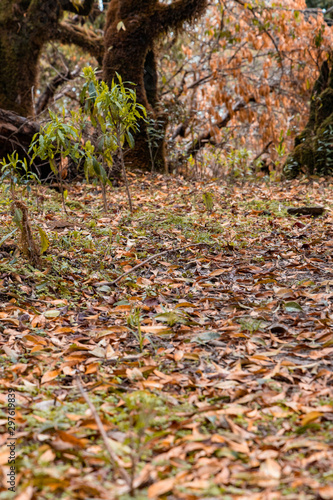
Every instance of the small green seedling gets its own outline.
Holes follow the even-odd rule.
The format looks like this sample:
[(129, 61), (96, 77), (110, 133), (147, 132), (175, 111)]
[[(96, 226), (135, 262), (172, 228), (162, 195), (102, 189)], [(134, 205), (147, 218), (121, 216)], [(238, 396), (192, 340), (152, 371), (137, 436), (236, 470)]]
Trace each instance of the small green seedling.
[(212, 193), (208, 192), (204, 193), (203, 192), (202, 199), (203, 197), (203, 202), (206, 208), (207, 212), (211, 213), (213, 211), (214, 205), (214, 198)]
[[(110, 87), (103, 81), (99, 82), (94, 71), (90, 66), (83, 70), (84, 79), (86, 80), (81, 93), (81, 101), (84, 106), (84, 111), (90, 118), (92, 124), (99, 132), (99, 138), (97, 147), (97, 151), (102, 161), (111, 167), (113, 163), (113, 157), (116, 152), (119, 156), (126, 187), (130, 210), (132, 211), (133, 207), (126, 172), (123, 149), (126, 143), (132, 148), (134, 145), (134, 138), (133, 134), (139, 129), (138, 120), (146, 118), (146, 111), (144, 107), (136, 102), (136, 94), (134, 90), (125, 87), (120, 75), (116, 73), (118, 84), (113, 80)], [(96, 153), (94, 157), (91, 145), (89, 145), (91, 157), (88, 161), (87, 166), (89, 167), (93, 166), (94, 170), (101, 179), (103, 184), (107, 182), (107, 178), (105, 170), (101, 164), (97, 165)]]
[(23, 186), (22, 195), (25, 190), (29, 193), (31, 190), (31, 184), (34, 182), (40, 182), (36, 174), (29, 171), (27, 162), (25, 157), (23, 161), (19, 159), (18, 153), (15, 150), (11, 155), (7, 154), (7, 161), (4, 157), (0, 164), (0, 181), (1, 183), (6, 180), (9, 182), (9, 189), (13, 200), (17, 197), (16, 195), (17, 187)]
[(57, 177), (59, 181), (62, 198), (63, 211), (67, 213), (65, 204), (65, 200), (67, 196), (67, 193), (63, 186), (62, 170), (58, 168), (56, 158), (60, 156), (60, 160), (69, 156), (78, 161), (82, 155), (82, 151), (80, 151), (81, 142), (81, 133), (73, 123), (67, 123), (65, 116), (65, 109), (60, 117), (49, 109), (50, 120), (41, 130), (41, 132), (36, 134), (33, 138), (29, 151), (33, 151), (32, 162), (37, 156), (43, 159), (47, 159), (53, 172)]

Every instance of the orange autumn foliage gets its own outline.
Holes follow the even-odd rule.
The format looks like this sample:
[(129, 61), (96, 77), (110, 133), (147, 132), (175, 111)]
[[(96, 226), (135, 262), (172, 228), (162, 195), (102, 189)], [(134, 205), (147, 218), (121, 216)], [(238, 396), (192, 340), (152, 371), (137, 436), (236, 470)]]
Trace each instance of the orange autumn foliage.
[[(164, 83), (162, 89), (166, 106), (173, 111), (174, 127), (170, 126), (170, 135), (177, 139), (179, 150), (193, 154), (193, 139), (206, 137), (206, 142), (226, 146), (240, 147), (242, 143), (256, 155), (269, 141), (273, 141), (270, 153), (272, 157), (276, 157), (274, 146), (278, 143), (282, 131), (287, 149), (292, 147), (294, 137), (307, 121), (312, 87), (318, 75), (321, 63), (328, 57), (333, 40), (332, 29), (325, 23), (322, 12), (317, 9), (306, 9), (305, 0), (282, 0), (277, 7), (267, 0), (259, 4), (253, 0), (246, 2), (239, 0), (214, 0), (202, 20), (178, 42), (170, 37), (163, 43), (164, 55), (161, 62), (161, 71)], [(177, 136), (175, 129), (180, 120), (184, 123), (185, 129), (184, 137)]]

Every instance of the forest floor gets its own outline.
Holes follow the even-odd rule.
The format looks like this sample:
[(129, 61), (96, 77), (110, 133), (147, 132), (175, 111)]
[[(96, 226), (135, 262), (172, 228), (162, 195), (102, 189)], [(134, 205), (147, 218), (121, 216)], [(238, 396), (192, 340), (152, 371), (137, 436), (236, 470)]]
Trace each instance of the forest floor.
[[(1, 411), (0, 462), (2, 477), (0, 499), (129, 499), (131, 488), (138, 499), (220, 499), (277, 500), (333, 499), (333, 288), (332, 255), (333, 245), (332, 184), (321, 182), (229, 185), (222, 183), (187, 182), (177, 177), (130, 177), (135, 212), (130, 216), (123, 187), (109, 191), (109, 213), (103, 213), (100, 191), (95, 186), (71, 185), (67, 200), (68, 215), (62, 214), (60, 194), (42, 187), (38, 210), (34, 195), (27, 201), (31, 220), (45, 231), (50, 241), (40, 269), (30, 266), (16, 248), (16, 234), (0, 246), (0, 361)], [(0, 239), (15, 228), (9, 209), (10, 199), (2, 186)], [(289, 216), (286, 206), (323, 205), (328, 209), (321, 217)], [(15, 438), (16, 494), (8, 490), (9, 454)], [(212, 211), (207, 211), (202, 194), (212, 192), (215, 201)], [(99, 431), (97, 413), (108, 436), (103, 439)], [(109, 452), (118, 464), (114, 468)], [(116, 284), (111, 283), (126, 273)]]

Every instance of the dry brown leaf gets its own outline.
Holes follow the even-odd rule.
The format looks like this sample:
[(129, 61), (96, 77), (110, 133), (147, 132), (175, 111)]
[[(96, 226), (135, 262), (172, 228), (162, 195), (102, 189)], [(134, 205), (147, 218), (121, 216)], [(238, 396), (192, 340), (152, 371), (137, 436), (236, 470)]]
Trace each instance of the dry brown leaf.
[(55, 379), (60, 374), (60, 370), (52, 370), (47, 372), (42, 376), (41, 383), (43, 384), (50, 381)]
[(176, 480), (173, 476), (169, 478), (155, 483), (148, 488), (148, 498), (154, 499), (172, 490), (174, 486)]

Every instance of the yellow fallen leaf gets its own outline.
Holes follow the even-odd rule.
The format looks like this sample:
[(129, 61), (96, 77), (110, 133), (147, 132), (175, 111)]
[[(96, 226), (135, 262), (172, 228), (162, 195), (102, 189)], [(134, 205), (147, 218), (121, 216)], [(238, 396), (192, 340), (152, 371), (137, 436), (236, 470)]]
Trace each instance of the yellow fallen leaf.
[(317, 411), (313, 411), (308, 413), (302, 418), (301, 425), (304, 426), (314, 421), (323, 415), (322, 414), (322, 413)]

